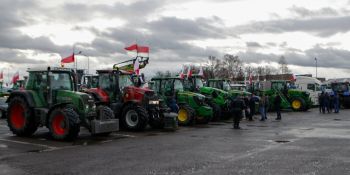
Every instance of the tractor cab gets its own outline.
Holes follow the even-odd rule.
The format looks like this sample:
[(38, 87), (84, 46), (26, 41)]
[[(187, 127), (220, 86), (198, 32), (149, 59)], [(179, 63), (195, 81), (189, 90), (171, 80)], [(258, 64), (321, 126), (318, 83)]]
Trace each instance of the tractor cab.
[(97, 75), (86, 74), (82, 76), (80, 85), (79, 90), (82, 91), (84, 89), (96, 88), (98, 84), (98, 75)]

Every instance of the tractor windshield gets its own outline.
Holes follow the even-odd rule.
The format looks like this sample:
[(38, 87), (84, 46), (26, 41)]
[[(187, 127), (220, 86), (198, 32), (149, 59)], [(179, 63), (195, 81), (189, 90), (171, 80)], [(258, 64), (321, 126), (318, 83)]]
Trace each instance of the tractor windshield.
[(181, 80), (177, 80), (177, 78), (174, 82), (174, 89), (177, 91), (184, 91), (184, 89), (183, 84)]
[(203, 83), (202, 79), (198, 78), (195, 78), (195, 80), (196, 88), (200, 88), (204, 86)]
[(122, 89), (125, 87), (130, 86), (134, 86), (134, 85), (130, 77), (130, 75), (120, 75), (119, 78), (119, 88)]
[(66, 72), (52, 72), (52, 75), (50, 79), (51, 81), (51, 86), (52, 90), (68, 90), (72, 91), (73, 89), (73, 87), (72, 78), (70, 74)]
[(228, 81), (223, 81), (223, 90), (227, 91), (231, 90), (231, 89), (230, 85)]

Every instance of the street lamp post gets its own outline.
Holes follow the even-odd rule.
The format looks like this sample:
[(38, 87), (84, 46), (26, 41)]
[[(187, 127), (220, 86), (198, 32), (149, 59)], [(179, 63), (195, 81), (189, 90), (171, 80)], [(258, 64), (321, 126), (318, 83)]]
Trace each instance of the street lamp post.
[(315, 60), (316, 70), (316, 80), (318, 76), (317, 73), (317, 65), (318, 67), (317, 62), (317, 58), (315, 56)]

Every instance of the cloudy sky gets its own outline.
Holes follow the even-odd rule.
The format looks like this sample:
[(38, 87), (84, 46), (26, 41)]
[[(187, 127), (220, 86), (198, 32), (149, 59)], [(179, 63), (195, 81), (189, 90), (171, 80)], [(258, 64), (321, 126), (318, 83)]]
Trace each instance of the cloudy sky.
[[(7, 71), (11, 76), (18, 70), (22, 76), (28, 67), (45, 67), (49, 65), (59, 66), (60, 59), (72, 53), (72, 47), (76, 44), (76, 49), (89, 56), (91, 71), (101, 68), (111, 68), (113, 64), (130, 58), (122, 48), (135, 43), (150, 46), (151, 52), (150, 65), (142, 71), (149, 75), (158, 70), (179, 70), (182, 64), (194, 63), (198, 64), (205, 63), (209, 55), (220, 57), (226, 53), (238, 55), (242, 59), (253, 66), (262, 65), (272, 65), (277, 66), (276, 62), (281, 55), (285, 56), (291, 70), (296, 74), (310, 73), (315, 74), (315, 56), (318, 60), (318, 76), (330, 78), (341, 77), (350, 77), (350, 0), (344, 0), (209, 0), (131, 0), (127, 1), (111, 0), (88, 1), (82, 0), (0, 0), (0, 67), (7, 78)], [(78, 68), (87, 68), (87, 56), (78, 56)]]

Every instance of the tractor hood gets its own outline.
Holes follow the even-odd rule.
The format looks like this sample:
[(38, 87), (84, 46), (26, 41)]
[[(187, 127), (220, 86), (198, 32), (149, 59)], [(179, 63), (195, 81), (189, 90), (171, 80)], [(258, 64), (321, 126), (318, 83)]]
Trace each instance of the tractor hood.
[(145, 94), (146, 93), (154, 93), (154, 91), (148, 88), (141, 88), (133, 86), (129, 86), (125, 87), (126, 90), (133, 91), (137, 93)]
[(77, 107), (79, 113), (84, 113), (94, 109), (94, 102), (93, 98), (89, 95), (85, 93), (81, 92), (72, 91), (68, 90), (56, 90), (58, 91), (53, 91), (54, 103), (54, 104), (63, 103), (68, 103), (72, 104)]
[(206, 97), (203, 95), (198, 93), (187, 91), (181, 91), (183, 92), (178, 92), (179, 94), (192, 97), (196, 96), (204, 99)]
[(212, 94), (212, 92), (215, 92), (213, 91), (220, 93), (220, 94), (224, 94), (226, 95), (229, 93), (225, 91), (217, 88), (209, 87), (201, 87), (200, 90), (201, 93), (208, 94)]

